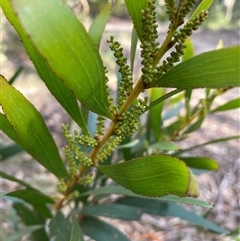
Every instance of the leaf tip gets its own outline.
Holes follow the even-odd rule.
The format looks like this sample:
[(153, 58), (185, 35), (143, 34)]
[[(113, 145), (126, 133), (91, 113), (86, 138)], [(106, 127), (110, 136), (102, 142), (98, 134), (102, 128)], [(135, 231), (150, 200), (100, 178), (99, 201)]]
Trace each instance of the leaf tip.
[(187, 192), (187, 196), (192, 197), (198, 197), (199, 195), (199, 188), (198, 184), (194, 175), (191, 171), (190, 169), (189, 171), (189, 180)]

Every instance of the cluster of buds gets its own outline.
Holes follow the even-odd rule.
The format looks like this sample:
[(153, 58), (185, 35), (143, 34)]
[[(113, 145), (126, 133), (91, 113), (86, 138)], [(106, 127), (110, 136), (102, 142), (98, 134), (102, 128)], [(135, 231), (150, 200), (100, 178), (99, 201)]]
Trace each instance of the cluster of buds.
[(144, 113), (146, 108), (148, 104), (148, 99), (147, 96), (144, 100), (140, 99), (139, 99), (137, 104), (133, 106), (130, 110), (122, 114), (118, 123), (117, 124), (115, 131), (116, 136), (118, 136), (122, 138), (133, 135), (138, 129), (139, 127), (139, 120), (140, 116)]
[(113, 116), (115, 116), (117, 114), (118, 110), (117, 106), (114, 104), (114, 100), (111, 96), (111, 90), (108, 86), (107, 83), (109, 80), (108, 75), (107, 77), (108, 70), (105, 66), (105, 75), (106, 91), (108, 99), (108, 103), (109, 109)]
[(160, 66), (159, 65), (156, 69), (155, 76), (154, 74), (155, 79), (159, 79), (162, 76), (173, 67), (175, 63), (180, 61), (180, 57), (184, 54), (184, 50), (186, 47), (185, 42), (187, 38), (191, 35), (193, 31), (197, 30), (199, 27), (208, 16), (208, 11), (202, 11), (201, 13), (192, 20), (186, 23), (180, 30), (176, 31), (171, 42), (171, 46), (175, 44), (175, 50), (170, 53), (170, 56), (167, 57)]
[(142, 10), (142, 42), (140, 46), (142, 48), (141, 52), (141, 56), (143, 59), (141, 63), (143, 65), (142, 70), (142, 78), (144, 83), (146, 84), (150, 83), (153, 79), (154, 66), (153, 61), (154, 63), (154, 57), (158, 50), (158, 47), (159, 43), (155, 40), (158, 38), (158, 34), (157, 27), (158, 29), (157, 20), (156, 18), (157, 14), (155, 4), (156, 0), (152, 0), (148, 1), (148, 7), (144, 10)]
[(180, 0), (179, 3), (177, 11), (177, 18), (176, 18), (177, 20), (176, 25), (179, 26), (183, 24), (184, 23), (184, 19), (187, 15), (192, 9), (196, 3), (196, 0)]
[(169, 16), (169, 20), (172, 24), (174, 21), (176, 12), (175, 1), (176, 0), (165, 0), (165, 5), (167, 10), (166, 11), (166, 12)]
[[(71, 134), (68, 128), (68, 125), (63, 125), (62, 128), (63, 128), (63, 132), (67, 141), (67, 143), (64, 148), (63, 148), (66, 159), (68, 165), (68, 169), (69, 175), (67, 178), (60, 180), (57, 186), (58, 191), (63, 193), (69, 185), (75, 178), (77, 176), (78, 176), (82, 166), (90, 166), (94, 165), (92, 159), (88, 157), (87, 153), (82, 150), (82, 146), (89, 147), (94, 147), (97, 145), (97, 141), (91, 136), (79, 134), (79, 132), (75, 130), (74, 132), (74, 136)], [(85, 175), (78, 180), (81, 182), (82, 178), (85, 178)], [(86, 182), (84, 181), (84, 183), (88, 183)]]
[(74, 132), (75, 137), (74, 138), (75, 142), (79, 143), (80, 145), (84, 145), (88, 147), (93, 147), (97, 146), (97, 142), (92, 136), (88, 135), (79, 134), (79, 133), (76, 129)]
[(118, 136), (111, 136), (99, 152), (96, 157), (96, 159), (98, 162), (103, 161), (109, 156), (116, 147), (120, 144), (123, 139), (122, 137)]
[(105, 122), (105, 117), (98, 115), (96, 125), (96, 129), (95, 133), (97, 138), (99, 139), (101, 135), (102, 136), (104, 134)]
[(127, 97), (128, 96), (129, 96), (131, 92), (133, 87), (133, 83), (132, 74), (129, 66), (127, 63), (127, 58), (124, 56), (123, 49), (120, 44), (119, 42), (115, 41), (113, 36), (112, 35), (108, 41), (106, 41), (110, 44), (110, 48), (114, 53), (114, 55), (116, 59), (116, 62), (119, 67), (119, 72), (121, 75), (121, 80), (119, 88), (119, 95), (118, 99), (117, 108), (120, 109), (124, 104)]
[(179, 42), (177, 43), (183, 42), (181, 43), (185, 42), (185, 41), (187, 37), (192, 35), (193, 31), (197, 30), (202, 23), (206, 20), (208, 16), (208, 12), (207, 10), (203, 10), (202, 12), (190, 21), (185, 24), (180, 30), (175, 32), (174, 38), (175, 42)]
[(80, 179), (79, 184), (87, 186), (88, 185), (92, 184), (94, 178), (93, 173), (89, 173), (85, 175)]

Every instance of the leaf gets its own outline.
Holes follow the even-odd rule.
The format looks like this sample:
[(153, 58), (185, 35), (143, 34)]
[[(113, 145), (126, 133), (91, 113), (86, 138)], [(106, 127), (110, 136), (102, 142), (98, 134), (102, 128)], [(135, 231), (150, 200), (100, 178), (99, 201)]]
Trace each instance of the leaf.
[(5, 191), (7, 192), (0, 192), (0, 197), (2, 197), (8, 194), (10, 191)]
[(206, 208), (213, 208), (213, 205), (201, 200), (196, 199), (188, 197), (179, 197), (171, 195), (167, 195), (159, 199), (167, 201), (177, 202), (193, 205), (200, 206)]
[(15, 232), (6, 238), (5, 241), (17, 241), (21, 239), (22, 237), (43, 227), (43, 225), (33, 225), (31, 226), (30, 226), (19, 231)]
[(212, 51), (201, 54), (179, 64), (173, 68), (155, 82), (153, 82), (146, 88), (156, 87), (167, 87), (184, 89), (204, 88), (202, 87), (211, 88), (217, 88), (236, 87), (240, 87), (239, 67), (238, 63), (239, 57), (240, 46), (231, 47)]
[(104, 31), (105, 27), (110, 15), (111, 8), (111, 4), (109, 1), (102, 9), (100, 13), (94, 20), (92, 23), (88, 32), (92, 39), (94, 44), (97, 48), (98, 49), (100, 44), (101, 38), (102, 40), (102, 35)]
[(47, 204), (52, 203), (50, 204), (54, 203), (52, 199), (49, 197), (37, 191), (28, 189), (23, 189), (21, 190), (17, 190), (9, 193), (5, 196), (15, 197), (21, 199), (30, 204), (40, 213), (44, 216), (49, 218), (51, 217), (51, 213), (46, 205)]
[(140, 218), (142, 214), (141, 210), (138, 208), (132, 207), (126, 206), (128, 205), (112, 204), (100, 204), (102, 205), (92, 206), (84, 206), (80, 211), (79, 209), (78, 213), (88, 216), (102, 216), (106, 217), (119, 219), (126, 220), (140, 220)]
[(25, 201), (33, 205), (33, 206), (39, 204), (45, 203), (49, 203), (53, 204), (54, 203), (53, 199), (52, 199), (48, 196), (46, 196), (46, 195), (34, 190), (24, 189), (20, 190), (18, 190), (8, 193), (8, 196), (17, 197), (24, 200)]
[(64, 218), (64, 216), (61, 212), (57, 212), (56, 214), (51, 220), (49, 224), (49, 234), (50, 238), (56, 237), (53, 239), (56, 241), (84, 241), (83, 234), (78, 222), (77, 218), (73, 215), (71, 215), (71, 219), (72, 223), (68, 218)]
[(92, 217), (84, 217), (80, 223), (83, 233), (96, 240), (97, 241), (130, 241), (124, 234), (114, 227), (96, 218)]
[(148, 1), (146, 0), (137, 0), (139, 1), (131, 0), (124, 0), (127, 7), (128, 11), (133, 23), (138, 36), (141, 41), (143, 40), (142, 37), (142, 28), (141, 11), (147, 8), (148, 4)]
[[(21, 146), (21, 142), (13, 128), (9, 122), (4, 114), (0, 113), (0, 124), (1, 122), (0, 128), (7, 136), (19, 145)], [(2, 98), (2, 93), (0, 93), (0, 94)], [(1, 80), (1, 75), (0, 78)]]
[(178, 153), (177, 151), (177, 155), (178, 155), (184, 152), (189, 152), (191, 150), (205, 146), (211, 144), (215, 144), (221, 142), (225, 142), (229, 140), (238, 139), (240, 138), (240, 135), (236, 135), (238, 136), (232, 136), (223, 138), (217, 139), (202, 143), (198, 145), (193, 146), (189, 148), (181, 150)]
[[(81, 197), (87, 196), (92, 194), (95, 195), (101, 195), (114, 194), (125, 195), (133, 197), (139, 197), (143, 198), (142, 194), (141, 196), (129, 190), (124, 188), (125, 187), (112, 185), (110, 186), (100, 187), (96, 189), (93, 189), (91, 190), (80, 194), (80, 198)], [(157, 198), (158, 199), (161, 200), (178, 202), (188, 204), (199, 206), (206, 208), (210, 208), (214, 207), (210, 204), (204, 201), (196, 199), (197, 198), (183, 197), (179, 197), (171, 195), (167, 195), (162, 197)], [(153, 199), (155, 200), (156, 198), (146, 197), (143, 197), (145, 198)]]
[(165, 100), (171, 97), (172, 96), (177, 94), (183, 91), (183, 89), (176, 89), (172, 91), (171, 91), (168, 93), (162, 96), (154, 101), (150, 103), (150, 105), (145, 108), (145, 112), (149, 110)]
[(134, 67), (135, 56), (137, 47), (138, 37), (135, 29), (133, 26), (131, 37), (131, 43), (130, 58), (130, 68), (132, 73), (133, 73)]
[[(45, 224), (45, 219), (46, 218), (42, 217), (41, 213), (36, 213), (38, 212), (29, 209), (25, 204), (16, 202), (17, 203), (13, 203), (13, 208), (16, 210), (17, 214), (26, 225), (28, 226), (40, 224)], [(33, 232), (32, 232), (31, 236), (31, 240), (34, 241), (36, 241), (49, 240), (45, 231), (43, 226), (43, 228), (40, 229)]]
[(187, 164), (187, 166), (200, 169), (213, 170), (217, 170), (219, 168), (219, 164), (213, 159), (205, 157), (178, 157), (182, 160)]
[(208, 10), (214, 1), (215, 0), (202, 0), (201, 2), (190, 18), (189, 21), (189, 22), (193, 20), (193, 18), (194, 18), (198, 15), (204, 10)]
[(0, 162), (3, 161), (4, 161), (9, 158), (23, 151), (23, 150), (19, 145), (15, 144), (10, 145), (5, 147), (0, 144)]
[(108, 117), (110, 116), (107, 97), (103, 64), (99, 54), (93, 43), (91, 38), (87, 33), (84, 27), (77, 19), (69, 8), (65, 6), (58, 0), (12, 0), (11, 3), (21, 24), (36, 48), (39, 52), (46, 60), (51, 70), (57, 74), (57, 75), (83, 104), (92, 111), (104, 116)]
[(225, 229), (206, 219), (198, 215), (191, 211), (186, 210), (186, 209), (179, 205), (173, 202), (169, 202), (158, 200), (153, 200), (142, 198), (125, 197), (117, 200), (116, 202), (121, 204), (139, 208), (143, 211), (141, 212), (147, 213), (151, 215), (157, 215), (162, 217), (167, 216), (179, 217), (180, 218), (184, 220), (186, 220), (197, 225), (208, 229), (209, 230), (219, 233), (228, 233), (228, 230)]
[(1, 2), (4, 13), (10, 22), (17, 32), (23, 44), (26, 51), (30, 57), (38, 73), (41, 78), (45, 83), (47, 87), (53, 95), (74, 120), (82, 129), (85, 134), (89, 134), (87, 128), (81, 113), (79, 109), (78, 104), (75, 97), (71, 91), (64, 85), (61, 79), (57, 77), (55, 73), (50, 69), (45, 59), (41, 56), (37, 50), (32, 44), (27, 34), (20, 25), (19, 21), (16, 17), (8, 0), (3, 2)]
[(61, 212), (57, 212), (55, 216), (53, 217), (52, 218), (49, 224), (49, 237), (51, 238), (55, 237), (55, 239), (53, 240), (60, 241), (69, 241), (71, 237), (72, 228), (69, 220), (64, 218), (63, 214)]
[(78, 221), (76, 217), (73, 214), (72, 217), (72, 222), (71, 233), (71, 237), (70, 241), (84, 241), (84, 239), (83, 234)]
[(18, 183), (23, 186), (29, 189), (37, 191), (39, 191), (27, 183), (21, 180), (20, 180), (13, 176), (7, 174), (1, 171), (0, 172), (0, 176), (5, 179)]
[[(153, 136), (155, 141), (157, 141), (159, 140), (160, 132), (160, 128), (162, 120), (162, 116), (163, 102), (162, 102), (157, 105), (149, 110), (147, 122), (147, 132), (146, 130), (147, 139), (150, 143), (152, 140), (151, 136), (152, 137)], [(159, 96), (164, 96), (164, 90), (161, 88), (153, 88), (152, 90), (151, 88), (150, 95), (151, 103), (159, 98)]]
[(180, 196), (190, 196), (195, 197), (199, 195), (198, 185), (193, 174), (189, 171), (184, 162), (183, 162), (176, 158), (170, 156), (164, 155), (154, 155), (135, 159), (130, 161), (116, 164), (113, 165), (97, 166), (97, 168), (109, 177), (122, 186), (138, 194), (146, 196), (154, 197), (163, 196), (167, 194), (172, 194)]
[(19, 67), (14, 74), (9, 80), (9, 84), (11, 84), (11, 86), (14, 82), (23, 71), (25, 69), (23, 67)]
[(118, 146), (117, 149), (121, 149), (130, 148), (136, 146), (138, 143), (139, 145), (140, 140), (139, 142), (139, 139), (136, 139), (132, 141), (122, 145)]
[(190, 38), (188, 37), (185, 42), (184, 45), (185, 43), (186, 47), (184, 51), (184, 55), (182, 57), (182, 61), (185, 61), (192, 58), (194, 55), (194, 47), (192, 43)]
[(153, 144), (147, 147), (150, 148), (156, 149), (158, 150), (162, 150), (173, 151), (181, 149), (179, 147), (179, 146), (171, 142), (163, 141), (162, 142), (158, 142)]
[(183, 135), (186, 134), (193, 132), (200, 128), (202, 124), (204, 121), (205, 117), (205, 113), (204, 112), (198, 117), (197, 121), (195, 121), (192, 125), (188, 126), (188, 128), (184, 131)]
[(230, 101), (225, 104), (218, 107), (211, 111), (213, 114), (213, 112), (224, 111), (233, 109), (238, 108), (240, 107), (240, 98), (236, 98), (236, 99)]
[(32, 104), (19, 92), (12, 86), (2, 77), (0, 75), (0, 93), (4, 93), (0, 99), (0, 103), (7, 118), (12, 127), (16, 133), (18, 137), (21, 142), (21, 146), (37, 160), (46, 168), (58, 177), (65, 177), (67, 173), (66, 169), (62, 161), (56, 145), (51, 134), (50, 134), (42, 117)]

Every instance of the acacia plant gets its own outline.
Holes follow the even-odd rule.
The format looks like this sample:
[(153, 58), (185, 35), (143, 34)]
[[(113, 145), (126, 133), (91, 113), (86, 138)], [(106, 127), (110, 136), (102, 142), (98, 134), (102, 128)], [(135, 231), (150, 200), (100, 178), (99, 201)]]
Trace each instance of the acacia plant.
[[(207, 157), (187, 157), (183, 154), (197, 146), (179, 150), (177, 142), (200, 127), (209, 112), (220, 111), (239, 107), (239, 98), (215, 109), (211, 108), (214, 99), (228, 90), (239, 85), (238, 59), (239, 46), (231, 47), (204, 53), (194, 57), (188, 49), (192, 47), (188, 38), (207, 18), (211, 0), (203, 0), (195, 10), (196, 0), (165, 0), (166, 11), (169, 16), (169, 26), (165, 39), (162, 43), (158, 42), (158, 26), (155, 0), (124, 0), (133, 24), (130, 61), (125, 57), (121, 44), (111, 35), (107, 42), (115, 57), (119, 72), (118, 88), (115, 96), (111, 96), (111, 90), (108, 84), (108, 69), (102, 60), (99, 48), (103, 32), (111, 11), (111, 4), (107, 3), (87, 31), (70, 9), (58, 0), (3, 0), (1, 4), (2, 10), (18, 34), (39, 75), (55, 98), (63, 107), (79, 128), (72, 132), (69, 125), (65, 123), (61, 126), (67, 143), (64, 148), (65, 158), (61, 157), (58, 149), (41, 115), (35, 108), (3, 75), (0, 79), (1, 103), (3, 112), (1, 116), (1, 130), (49, 171), (57, 177), (56, 192), (50, 197), (30, 184), (0, 171), (2, 177), (20, 184), (23, 188), (2, 193), (4, 198), (13, 200), (13, 207), (24, 224), (29, 226), (13, 234), (18, 238), (24, 234), (31, 233), (31, 240), (68, 240), (84, 240), (83, 233), (99, 241), (129, 239), (115, 228), (99, 219), (98, 215), (128, 220), (139, 220), (143, 213), (178, 216), (215, 232), (223, 233), (228, 231), (201, 217), (188, 211), (174, 202), (179, 202), (211, 208), (210, 204), (195, 198), (199, 195), (199, 188), (192, 168), (215, 170), (219, 167), (217, 162)], [(195, 107), (191, 104), (192, 90), (196, 88), (206, 88), (205, 96)], [(141, 59), (141, 73), (138, 79), (133, 78), (137, 41), (140, 42), (141, 56), (136, 56), (136, 60)], [(112, 194), (121, 195), (107, 203), (102, 202)], [(183, 103), (182, 107), (185, 111), (178, 114), (180, 107), (175, 105), (180, 99)], [(96, 122), (96, 127), (93, 134), (89, 125)], [(238, 137), (227, 137), (226, 139), (213, 140), (212, 143)], [(165, 122), (169, 117), (174, 117), (172, 122)], [(92, 117), (94, 112), (97, 116), (96, 120)]]

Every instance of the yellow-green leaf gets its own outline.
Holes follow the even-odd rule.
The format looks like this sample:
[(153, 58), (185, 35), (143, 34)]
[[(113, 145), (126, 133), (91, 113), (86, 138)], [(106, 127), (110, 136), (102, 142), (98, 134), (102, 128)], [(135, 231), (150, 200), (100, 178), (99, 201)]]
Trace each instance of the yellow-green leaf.
[(129, 161), (112, 165), (101, 166), (97, 166), (97, 168), (109, 177), (122, 186), (138, 194), (146, 196), (153, 197), (163, 196), (169, 194), (180, 196), (188, 196), (195, 197), (199, 195), (198, 185), (193, 175), (184, 162), (174, 157), (165, 155), (156, 155), (152, 156), (148, 156), (139, 158)]
[(205, 157), (178, 157), (182, 160), (187, 164), (187, 166), (200, 169), (213, 170), (217, 170), (219, 168), (219, 164), (213, 159)]
[(57, 76), (49, 67), (47, 63), (37, 50), (33, 45), (27, 34), (22, 27), (19, 22), (8, 0), (3, 2), (1, 2), (3, 11), (6, 16), (8, 20), (12, 25), (18, 34), (26, 51), (33, 63), (40, 77), (45, 83), (48, 89), (79, 126), (80, 126), (85, 134), (89, 133), (87, 129), (86, 123), (85, 123), (81, 112), (78, 105), (76, 98), (73, 94), (64, 84), (61, 79), (57, 77)]
[(128, 10), (129, 14), (130, 15), (136, 31), (139, 38), (142, 42), (142, 16), (141, 11), (147, 8), (148, 4), (148, 1), (146, 0), (124, 0)]
[(105, 85), (104, 68), (101, 58), (91, 38), (88, 34), (84, 27), (73, 14), (70, 9), (58, 0), (12, 0), (11, 4), (23, 28), (39, 53), (44, 57), (50, 68), (65, 84), (84, 105), (90, 110), (106, 117), (110, 117), (108, 105), (107, 96)]
[(11, 85), (0, 75), (0, 95), (1, 93), (0, 103), (7, 118), (13, 129), (16, 133), (18, 137), (21, 142), (21, 146), (37, 160), (45, 167), (54, 174), (58, 177), (63, 177), (67, 175), (66, 169), (62, 161), (56, 145), (53, 138), (49, 132), (45, 123), (41, 115), (29, 101), (18, 91)]
[(92, 39), (94, 44), (97, 48), (98, 49), (99, 47), (103, 32), (104, 32), (105, 27), (110, 15), (111, 8), (111, 4), (109, 1), (104, 7), (99, 14), (94, 20), (91, 25), (89, 31), (89, 35), (90, 35)]
[(155, 82), (149, 84), (148, 88), (155, 87), (167, 87), (187, 89), (202, 88), (204, 87), (209, 88), (217, 88), (236, 87), (240, 87), (239, 62), (239, 58), (240, 46), (234, 46), (236, 47), (231, 47), (212, 51), (201, 54), (183, 62), (179, 64), (173, 68)]
[(201, 2), (190, 18), (189, 21), (190, 21), (198, 15), (204, 10), (208, 10), (211, 6), (214, 1), (215, 0), (202, 0)]
[(225, 111), (235, 109), (235, 108), (239, 108), (240, 106), (240, 98), (236, 98), (236, 99), (230, 101), (225, 104), (222, 105), (211, 111), (212, 112)]

